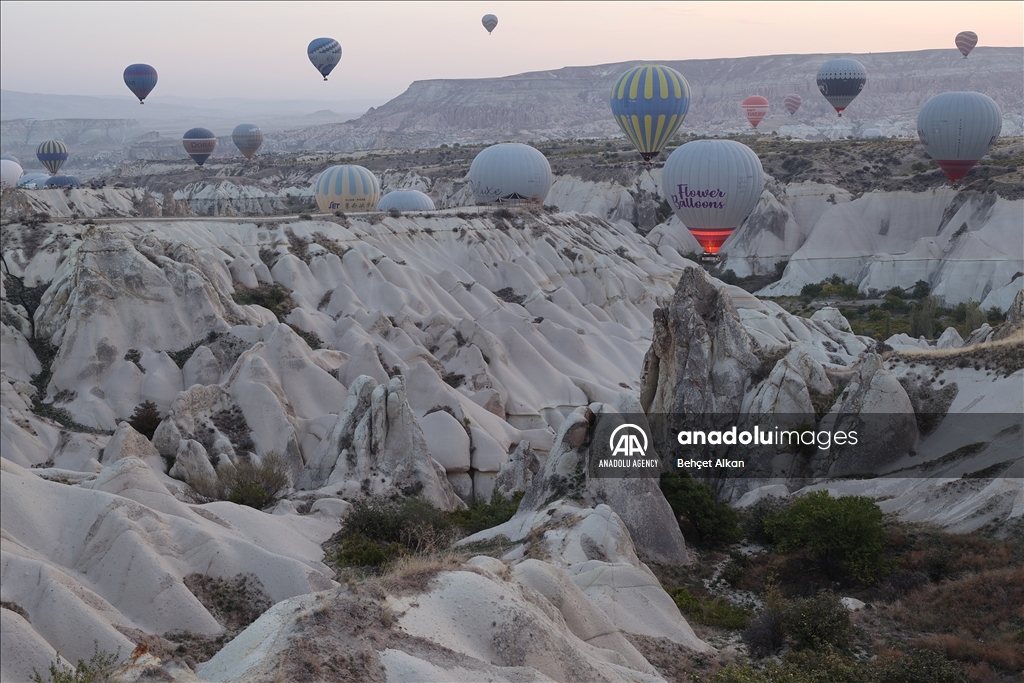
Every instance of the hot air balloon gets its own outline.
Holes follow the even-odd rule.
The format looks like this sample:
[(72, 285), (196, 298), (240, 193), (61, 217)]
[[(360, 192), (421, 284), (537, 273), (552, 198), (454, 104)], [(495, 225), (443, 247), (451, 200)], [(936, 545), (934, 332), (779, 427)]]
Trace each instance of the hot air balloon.
[(23, 169), (17, 162), (6, 159), (0, 160), (0, 186), (7, 188), (12, 188), (17, 187), (18, 182), (23, 175)]
[(765, 98), (761, 96), (751, 96), (744, 99), (741, 105), (745, 113), (748, 120), (755, 129), (762, 119), (767, 115), (769, 107), (769, 101)]
[(795, 94), (790, 94), (785, 97), (784, 102), (784, 106), (791, 115), (795, 114), (802, 104), (802, 96)]
[(69, 157), (68, 149), (64, 143), (54, 140), (49, 140), (40, 144), (37, 148), (36, 154), (38, 159), (51, 174), (56, 174)]
[(843, 111), (861, 91), (866, 83), (866, 70), (860, 62), (849, 58), (838, 58), (826, 62), (819, 68), (816, 79), (819, 90), (841, 117)]
[(468, 176), (476, 205), (511, 202), (528, 201), (542, 204), (551, 187), (553, 178), (549, 163), (543, 153), (528, 145), (520, 143), (499, 143), (486, 148), (478, 153), (471, 164)]
[(17, 187), (22, 188), (35, 188), (42, 187), (45, 180), (49, 179), (50, 175), (43, 173), (29, 173), (22, 176), (17, 183)]
[(12, 161), (20, 165), (20, 160), (16, 156), (8, 154), (0, 155), (0, 160)]
[(881, 130), (877, 128), (868, 128), (862, 132), (862, 137), (868, 139), (875, 139), (884, 137)]
[(695, 140), (687, 143), (676, 149), (669, 157), (663, 169), (661, 192), (681, 222), (687, 227), (707, 253), (715, 255), (730, 234), (743, 222), (756, 205), (764, 184), (763, 167), (757, 155), (747, 146), (731, 140)]
[(949, 92), (937, 95), (928, 100), (919, 113), (917, 122), (918, 134), (927, 151), (954, 184), (965, 176), (985, 154), (999, 136), (1001, 129), (1001, 112), (997, 104), (986, 95), (974, 92)]
[(318, 207), (322, 212), (341, 211), (373, 211), (380, 198), (381, 190), (379, 181), (374, 174), (364, 167), (356, 165), (336, 165), (323, 170), (314, 182), (314, 194)]
[(482, 21), (483, 25), (487, 30), (490, 35), (498, 24), (498, 20), (496, 16), (492, 14), (487, 14), (483, 16)]
[(144, 104), (143, 100), (147, 97), (157, 84), (158, 75), (155, 69), (151, 66), (147, 64), (131, 64), (125, 70), (123, 76), (125, 83), (128, 87), (139, 100), (140, 104)]
[(239, 150), (246, 158), (251, 160), (254, 154), (258, 151), (262, 144), (264, 139), (262, 131), (255, 124), (240, 124), (234, 128), (232, 135), (232, 139), (234, 143)]
[(64, 188), (76, 188), (80, 187), (80, 181), (76, 176), (66, 175), (53, 175), (43, 182), (40, 187), (47, 188), (55, 187)]
[(396, 190), (386, 194), (377, 202), (376, 211), (388, 211), (393, 209), (401, 211), (431, 211), (435, 210), (435, 206), (432, 200), (425, 193), (415, 190)]
[(342, 49), (340, 44), (335, 40), (331, 38), (317, 38), (310, 42), (307, 49), (307, 54), (309, 59), (316, 69), (319, 71), (326, 81), (328, 76), (334, 68), (340, 61), (342, 54)]
[(217, 139), (213, 132), (207, 129), (198, 127), (189, 130), (185, 133), (182, 140), (184, 149), (195, 162), (201, 167), (213, 152), (217, 143)]
[(978, 40), (978, 37), (976, 33), (971, 31), (964, 31), (957, 34), (955, 38), (955, 44), (958, 49), (963, 55), (966, 60), (969, 54), (977, 44)]
[(647, 162), (656, 157), (681, 124), (688, 110), (690, 99), (690, 89), (684, 77), (673, 69), (660, 65), (636, 66), (620, 76), (613, 87), (611, 97), (612, 112), (619, 126)]

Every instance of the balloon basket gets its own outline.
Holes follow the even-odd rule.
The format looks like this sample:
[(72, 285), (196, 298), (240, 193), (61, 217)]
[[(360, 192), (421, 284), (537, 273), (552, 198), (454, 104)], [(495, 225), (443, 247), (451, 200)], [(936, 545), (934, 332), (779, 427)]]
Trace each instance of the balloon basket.
[(707, 252), (703, 252), (700, 258), (701, 262), (708, 263), (717, 263), (720, 259), (719, 254), (714, 254)]

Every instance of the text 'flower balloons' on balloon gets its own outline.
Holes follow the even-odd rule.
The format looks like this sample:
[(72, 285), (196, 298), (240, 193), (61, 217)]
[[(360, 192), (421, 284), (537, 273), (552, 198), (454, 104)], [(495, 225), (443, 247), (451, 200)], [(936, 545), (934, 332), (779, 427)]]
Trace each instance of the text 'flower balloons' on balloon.
[(213, 132), (207, 129), (198, 127), (188, 130), (184, 135), (182, 141), (184, 149), (195, 162), (201, 167), (213, 152), (217, 144), (217, 139)]
[(1002, 116), (998, 105), (986, 95), (974, 92), (950, 92), (937, 95), (928, 100), (919, 113), (917, 123), (918, 135), (926, 150), (953, 183), (963, 178), (987, 152), (1001, 132)]
[(662, 176), (661, 193), (680, 220), (709, 254), (716, 255), (725, 241), (746, 218), (756, 205), (764, 185), (764, 177), (762, 165), (758, 157), (749, 147), (731, 140), (695, 140), (682, 145), (671, 154), (665, 164)]
[(646, 163), (657, 156), (682, 123), (688, 110), (690, 102), (690, 88), (684, 77), (673, 69), (660, 65), (644, 65), (630, 69), (617, 80), (612, 90), (610, 104), (616, 122), (636, 148)]
[(762, 96), (751, 96), (744, 99), (741, 105), (749, 123), (756, 129), (758, 125), (768, 113), (769, 107), (769, 101)]
[(140, 104), (144, 104), (143, 100), (148, 96), (155, 87), (158, 79), (158, 75), (155, 69), (149, 64), (130, 64), (124, 71), (123, 76), (125, 84), (139, 100)]
[(865, 68), (859, 61), (848, 58), (840, 58), (827, 61), (820, 67), (816, 77), (817, 86), (822, 94), (841, 116), (843, 111), (862, 92), (867, 80), (867, 76)]
[(314, 183), (314, 197), (321, 212), (344, 211), (373, 211), (380, 199), (381, 191), (380, 182), (372, 172), (362, 166), (354, 165), (337, 165), (328, 168), (321, 172)]
[(342, 48), (336, 39), (328, 38), (317, 38), (310, 42), (307, 49), (307, 55), (310, 61), (313, 65), (320, 73), (326, 82), (327, 77), (339, 62), (342, 56)]
[(39, 145), (36, 152), (37, 158), (51, 174), (56, 174), (60, 169), (69, 157), (69, 153), (68, 149), (64, 143), (56, 140), (48, 140)]

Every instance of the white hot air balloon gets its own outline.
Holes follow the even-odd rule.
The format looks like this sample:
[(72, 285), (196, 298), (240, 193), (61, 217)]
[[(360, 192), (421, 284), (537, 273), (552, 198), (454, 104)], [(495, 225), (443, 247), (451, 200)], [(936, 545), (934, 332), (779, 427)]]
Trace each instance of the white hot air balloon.
[(668, 158), (663, 169), (661, 194), (668, 202), (681, 222), (688, 228), (707, 253), (715, 255), (729, 236), (746, 218), (756, 205), (764, 185), (763, 169), (759, 157), (748, 147), (732, 140), (695, 140), (680, 146)]
[(919, 113), (917, 125), (919, 138), (930, 155), (953, 183), (963, 178), (987, 152), (1000, 134), (1002, 118), (998, 105), (986, 95), (974, 92), (950, 92), (937, 95), (928, 100)]
[(388, 211), (392, 210), (405, 211), (435, 211), (435, 206), (432, 200), (424, 193), (417, 190), (396, 190), (385, 194), (376, 205), (376, 211)]
[(0, 160), (0, 184), (4, 189), (13, 188), (17, 186), (19, 180), (23, 174), (23, 169), (17, 162), (6, 159)]
[(551, 169), (546, 157), (537, 149), (523, 143), (500, 143), (482, 150), (473, 160), (468, 175), (475, 201), (477, 205), (521, 201), (528, 201), (542, 204), (550, 189), (553, 181)]
[(487, 14), (482, 17), (482, 23), (490, 35), (498, 24), (498, 18), (493, 14)]
[(380, 183), (374, 174), (364, 167), (356, 165), (336, 165), (322, 171), (314, 183), (314, 196), (321, 212), (348, 211), (373, 211), (381, 195)]

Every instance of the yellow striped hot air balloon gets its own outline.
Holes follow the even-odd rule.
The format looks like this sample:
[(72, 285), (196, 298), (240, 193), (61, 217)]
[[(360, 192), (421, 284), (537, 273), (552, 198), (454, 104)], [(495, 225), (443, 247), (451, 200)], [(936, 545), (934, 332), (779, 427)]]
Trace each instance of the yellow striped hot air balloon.
[(660, 65), (642, 65), (630, 69), (616, 81), (611, 94), (611, 108), (617, 123), (647, 163), (657, 156), (682, 123), (689, 107), (690, 89), (684, 77), (673, 69)]
[(364, 167), (356, 165), (335, 165), (321, 172), (314, 184), (314, 196), (319, 208), (322, 212), (345, 211), (373, 211), (380, 199), (381, 193), (380, 183), (374, 174)]

